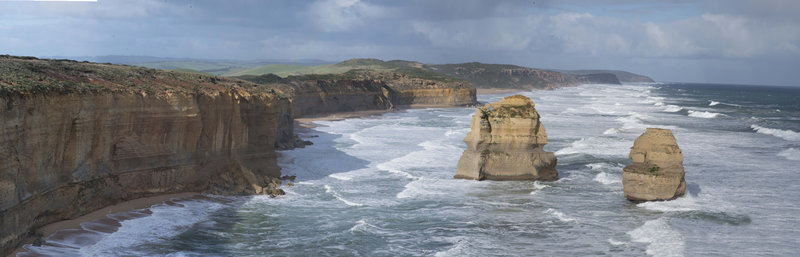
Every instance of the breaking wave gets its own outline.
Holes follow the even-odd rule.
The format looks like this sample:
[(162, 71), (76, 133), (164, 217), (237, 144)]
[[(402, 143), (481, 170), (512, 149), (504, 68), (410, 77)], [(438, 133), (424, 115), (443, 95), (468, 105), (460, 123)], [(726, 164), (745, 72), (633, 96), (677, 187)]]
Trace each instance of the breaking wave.
[(754, 124), (750, 127), (758, 133), (770, 135), (781, 138), (791, 141), (800, 141), (800, 133), (790, 130), (785, 130), (769, 128), (760, 126)]

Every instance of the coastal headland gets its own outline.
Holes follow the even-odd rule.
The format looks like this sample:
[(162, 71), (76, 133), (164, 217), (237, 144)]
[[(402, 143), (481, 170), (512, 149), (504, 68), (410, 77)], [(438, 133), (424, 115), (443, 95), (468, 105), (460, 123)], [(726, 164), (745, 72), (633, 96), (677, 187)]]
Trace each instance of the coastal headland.
[[(344, 73), (295, 75), (283, 77), (269, 74), (226, 77), (189, 72), (158, 70), (132, 66), (6, 56), (0, 56), (0, 162), (0, 255), (8, 255), (25, 240), (43, 232), (41, 227), (55, 222), (74, 219), (110, 206), (137, 199), (156, 199), (151, 204), (166, 200), (152, 197), (191, 192), (207, 192), (232, 195), (273, 194), (275, 178), (282, 176), (276, 161), (276, 149), (288, 149), (305, 144), (294, 135), (294, 119), (361, 112), (373, 113), (405, 108), (463, 106), (476, 105), (475, 77), (449, 75), (431, 69), (411, 66), (389, 69), (352, 69)], [(553, 81), (546, 88), (578, 85), (580, 81)]]

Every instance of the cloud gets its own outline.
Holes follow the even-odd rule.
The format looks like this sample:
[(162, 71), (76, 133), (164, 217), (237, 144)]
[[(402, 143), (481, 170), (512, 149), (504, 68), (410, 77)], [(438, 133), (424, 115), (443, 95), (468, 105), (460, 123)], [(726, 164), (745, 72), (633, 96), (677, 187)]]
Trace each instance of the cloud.
[(424, 36), (434, 45), (464, 48), (477, 48), (502, 51), (558, 52), (568, 54), (646, 58), (756, 58), (789, 53), (798, 58), (798, 42), (800, 42), (800, 33), (793, 22), (761, 21), (743, 16), (708, 13), (695, 17), (660, 23), (611, 17), (597, 16), (587, 13), (558, 13), (507, 18), (489, 18), (455, 21), (419, 21), (412, 24), (416, 32)]
[(313, 3), (309, 8), (308, 16), (319, 29), (328, 32), (347, 31), (364, 25), (367, 19), (371, 18), (380, 17), (386, 14), (382, 8), (356, 0), (321, 0)]

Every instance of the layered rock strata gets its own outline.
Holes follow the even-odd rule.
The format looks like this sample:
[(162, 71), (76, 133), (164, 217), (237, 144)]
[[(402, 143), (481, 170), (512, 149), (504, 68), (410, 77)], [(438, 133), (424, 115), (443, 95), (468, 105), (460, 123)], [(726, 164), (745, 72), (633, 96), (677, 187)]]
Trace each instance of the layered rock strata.
[(684, 195), (686, 187), (684, 176), (683, 158), (681, 150), (678, 146), (675, 138), (669, 129), (647, 128), (645, 132), (636, 139), (629, 155), (633, 163), (623, 168), (623, 182), (625, 198), (636, 201), (670, 200)]
[(557, 160), (552, 152), (546, 152), (542, 149), (547, 143), (547, 135), (532, 101), (527, 97), (520, 95), (506, 97), (498, 102), (489, 104), (476, 110), (471, 123), (471, 130), (464, 139), (467, 146), (459, 161), (455, 178), (481, 180), (537, 180), (550, 181), (558, 179), (558, 174), (555, 168)]
[[(255, 194), (281, 195), (275, 148), (291, 148), (299, 143), (293, 129), (293, 118), (299, 115), (392, 108), (392, 98), (403, 105), (416, 103), (471, 104), (475, 102), (475, 89), (469, 84), (431, 82), (402, 84), (400, 80), (392, 80), (357, 77), (346, 79), (313, 79), (290, 81), (268, 76), (255, 83), (241, 80), (200, 74), (162, 71), (137, 67), (58, 60), (44, 60), (28, 57), (0, 56), (0, 256), (4, 256), (42, 225), (79, 216), (122, 201), (162, 194), (184, 192), (205, 192), (230, 195)], [(397, 92), (411, 92), (420, 85), (426, 85), (411, 98), (397, 98)]]
[(6, 254), (38, 227), (56, 221), (73, 218), (122, 201), (161, 194), (183, 192), (211, 192), (219, 194), (280, 194), (273, 178), (280, 176), (275, 150), (278, 136), (292, 134), (289, 100), (280, 97), (273, 91), (248, 82), (195, 74), (186, 74), (120, 66), (30, 59), (0, 58), (0, 67), (4, 71), (0, 81), (0, 198), (0, 253)]

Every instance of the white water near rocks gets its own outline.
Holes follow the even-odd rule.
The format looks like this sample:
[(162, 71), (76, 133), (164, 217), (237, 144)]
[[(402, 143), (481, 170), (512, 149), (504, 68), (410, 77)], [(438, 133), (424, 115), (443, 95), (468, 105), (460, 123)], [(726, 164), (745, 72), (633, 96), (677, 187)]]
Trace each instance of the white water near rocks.
[[(316, 130), (300, 136), (315, 143), (305, 148), (281, 152), (280, 164), (285, 174), (298, 176), (293, 187), (284, 187), (288, 195), (272, 199), (264, 196), (240, 197), (230, 204), (208, 203), (206, 208), (161, 206), (153, 209), (153, 216), (123, 222), (119, 231), (103, 237), (99, 244), (78, 248), (83, 255), (194, 256), (501, 256), (516, 255), (565, 256), (605, 255), (620, 256), (713, 256), (794, 255), (800, 234), (800, 208), (795, 204), (800, 198), (800, 176), (796, 168), (800, 146), (794, 139), (797, 124), (779, 123), (764, 112), (796, 115), (790, 107), (765, 105), (758, 112), (741, 109), (759, 104), (720, 94), (704, 95), (689, 88), (655, 85), (592, 85), (522, 93), (534, 100), (550, 140), (544, 150), (556, 152), (561, 179), (554, 182), (504, 181), (474, 181), (453, 179), (474, 108), (421, 109), (390, 113), (375, 117), (322, 122)], [(672, 201), (640, 203), (629, 202), (622, 195), (621, 169), (630, 162), (627, 157), (634, 140), (648, 127), (672, 128), (685, 157), (687, 196)], [(498, 101), (503, 95), (480, 95), (480, 102)], [(728, 103), (710, 105), (708, 99)]]

